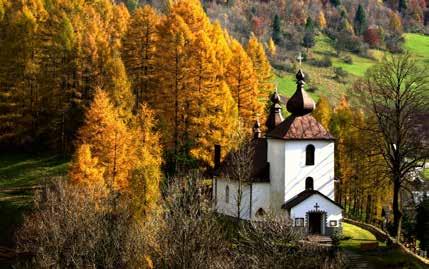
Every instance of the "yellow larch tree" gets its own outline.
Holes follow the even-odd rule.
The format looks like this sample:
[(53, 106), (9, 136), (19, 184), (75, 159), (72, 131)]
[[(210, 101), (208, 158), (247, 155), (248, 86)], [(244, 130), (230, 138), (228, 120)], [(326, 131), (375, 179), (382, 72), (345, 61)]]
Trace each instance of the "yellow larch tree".
[(323, 10), (320, 10), (316, 20), (317, 22), (317, 26), (322, 30), (326, 28), (327, 24), (324, 12)]
[(238, 113), (240, 119), (249, 130), (257, 117), (261, 117), (263, 114), (263, 106), (258, 99), (257, 79), (252, 62), (239, 42), (233, 39), (231, 46), (232, 58), (227, 67), (226, 81), (231, 91), (231, 93), (237, 105)]
[(129, 160), (130, 156), (134, 156), (134, 148), (131, 144), (131, 136), (126, 126), (117, 113), (115, 108), (110, 101), (107, 93), (98, 88), (95, 93), (93, 102), (85, 115), (85, 120), (83, 125), (78, 132), (78, 144), (86, 144), (90, 146), (93, 157), (98, 158), (100, 166), (104, 168), (104, 178), (109, 190), (119, 190), (127, 188), (130, 175), (130, 171), (132, 168), (132, 162)]
[(132, 113), (132, 109), (134, 104), (134, 99), (131, 90), (131, 85), (128, 79), (126, 72), (125, 67), (120, 57), (114, 57), (110, 58), (106, 64), (105, 71), (105, 79), (104, 77), (105, 84), (103, 88), (108, 94), (113, 104), (118, 110), (119, 115), (122, 119), (126, 120), (130, 119)]
[(144, 103), (140, 105), (132, 123), (133, 136), (132, 143), (135, 148), (134, 168), (130, 184), (130, 191), (136, 216), (145, 216), (149, 212), (156, 208), (160, 195), (160, 189), (162, 157), (162, 148), (160, 144), (160, 135), (155, 129), (154, 112)]
[(157, 33), (157, 26), (160, 21), (160, 17), (152, 7), (148, 5), (146, 5), (137, 9), (133, 15), (123, 42), (122, 55), (129, 76), (132, 82), (132, 86), (136, 101), (136, 107), (144, 101), (150, 104), (154, 103), (154, 98), (156, 86), (155, 77), (155, 56)]
[(273, 57), (276, 55), (276, 51), (277, 49), (275, 44), (272, 38), (271, 37), (268, 41), (267, 45), (269, 54), (272, 58)]
[(170, 9), (170, 14), (175, 14), (183, 18), (184, 22), (188, 25), (189, 28), (192, 33), (205, 32), (209, 31), (211, 27), (210, 21), (208, 17), (204, 11), (200, 0), (178, 0), (173, 3)]
[(328, 98), (322, 95), (321, 95), (318, 102), (317, 102), (315, 111), (312, 114), (322, 125), (324, 127), (329, 130), (329, 126), (331, 121), (333, 110), (329, 102)]
[(232, 144), (230, 140), (237, 126), (237, 114), (234, 101), (226, 84), (221, 78), (221, 65), (216, 56), (216, 52), (211, 41), (206, 33), (200, 32), (196, 36), (191, 46), (192, 53), (191, 70), (191, 74), (193, 78), (191, 86), (193, 95), (190, 105), (190, 125), (189, 136), (193, 141), (190, 152), (193, 157), (207, 164), (213, 164), (213, 153), (215, 144), (223, 145), (226, 153), (232, 148)]
[(97, 157), (92, 157), (90, 145), (86, 144), (82, 144), (77, 148), (69, 173), (69, 178), (72, 183), (78, 184), (86, 188), (91, 189), (95, 192), (101, 195), (106, 194), (107, 190), (106, 185), (104, 179), (104, 168), (100, 165)]
[(153, 105), (159, 114), (161, 130), (163, 130), (163, 141), (169, 150), (174, 154), (172, 162), (174, 167), (179, 154), (181, 154), (185, 143), (189, 121), (189, 103), (193, 96), (190, 87), (192, 77), (189, 75), (190, 67), (189, 46), (192, 42), (193, 36), (189, 28), (183, 19), (179, 16), (175, 14), (170, 14), (164, 18), (158, 27), (159, 37), (157, 44), (157, 49), (155, 59), (157, 88)]
[(258, 96), (262, 102), (269, 99), (269, 96), (272, 92), (274, 87), (272, 82), (273, 78), (273, 74), (271, 66), (265, 52), (263, 44), (259, 41), (253, 33), (247, 45), (247, 53), (252, 61), (253, 66), (258, 82)]
[(227, 39), (225, 36), (225, 33), (221, 26), (219, 22), (215, 22), (212, 26), (210, 31), (209, 32), (209, 36), (212, 42), (216, 57), (220, 64), (219, 71), (219, 72), (222, 76), (222, 78), (224, 78), (226, 71), (226, 67), (230, 61), (232, 57), (232, 53)]

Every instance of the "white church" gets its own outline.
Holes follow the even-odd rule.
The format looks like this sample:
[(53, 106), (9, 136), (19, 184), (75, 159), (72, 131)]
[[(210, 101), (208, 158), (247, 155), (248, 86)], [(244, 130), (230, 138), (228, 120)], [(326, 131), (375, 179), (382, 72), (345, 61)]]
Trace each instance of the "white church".
[[(291, 115), (284, 120), (282, 116), (281, 99), (276, 90), (271, 98), (272, 104), (266, 123), (267, 130), (265, 135), (261, 136), (260, 123), (256, 123), (253, 130), (254, 136), (254, 153), (252, 164), (252, 178), (251, 182), (242, 186), (241, 199), (238, 199), (238, 182), (231, 180), (222, 172), (222, 163), (215, 176), (213, 182), (213, 192), (214, 206), (217, 212), (237, 218), (238, 210), (237, 201), (240, 200), (240, 218), (247, 220), (256, 220), (268, 212), (279, 216), (290, 217), (294, 226), (309, 234), (329, 235), (336, 231), (341, 229), (342, 207), (334, 201), (335, 184), (334, 179), (334, 137), (310, 114), (315, 108), (315, 103), (304, 89), (304, 75), (300, 69), (296, 75), (297, 81), (297, 88), (295, 93), (287, 102), (286, 106)], [(219, 147), (216, 156), (220, 156)]]

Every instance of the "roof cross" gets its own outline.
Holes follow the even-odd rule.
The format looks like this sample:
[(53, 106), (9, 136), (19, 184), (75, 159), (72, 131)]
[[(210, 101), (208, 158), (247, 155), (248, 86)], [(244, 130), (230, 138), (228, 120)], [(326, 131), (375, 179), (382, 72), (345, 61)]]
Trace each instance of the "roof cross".
[(300, 51), (299, 54), (297, 58), (297, 60), (299, 61), (299, 65), (301, 69), (302, 64), (302, 60), (304, 59)]
[(314, 207), (316, 210), (317, 212), (319, 208), (320, 207), (316, 201), (316, 205), (315, 203)]

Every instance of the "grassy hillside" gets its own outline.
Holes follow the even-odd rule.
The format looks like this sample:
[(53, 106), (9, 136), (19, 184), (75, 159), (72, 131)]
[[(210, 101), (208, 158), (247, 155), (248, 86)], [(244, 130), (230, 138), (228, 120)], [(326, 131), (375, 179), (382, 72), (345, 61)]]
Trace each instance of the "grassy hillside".
[(55, 177), (67, 175), (68, 159), (64, 159), (59, 157), (46, 155), (18, 154), (5, 154), (0, 154), (0, 211), (2, 215), (0, 219), (0, 246), (5, 245), (12, 245), (13, 234), (17, 226), (22, 220), (23, 213), (30, 208), (30, 204), (32, 197), (35, 188)]
[[(332, 62), (332, 67), (316, 67), (303, 62), (302, 68), (310, 76), (309, 87), (317, 89), (311, 94), (317, 101), (317, 96), (322, 95), (328, 96), (334, 104), (342, 95), (347, 95), (347, 90), (358, 77), (363, 77), (368, 68), (375, 64), (383, 58), (386, 52), (378, 50), (369, 50), (370, 57), (364, 57), (348, 52), (341, 52), (339, 56), (337, 55), (332, 41), (326, 35), (319, 35), (316, 39), (316, 44), (309, 52), (310, 57), (319, 60), (329, 56)], [(408, 51), (417, 58), (420, 63), (429, 64), (429, 36), (418, 34), (408, 33), (404, 35), (405, 40), (404, 49)], [(277, 76), (276, 79), (280, 92), (289, 97), (294, 92), (296, 87), (294, 74), (284, 74), (286, 75)], [(334, 68), (340, 68), (347, 72), (347, 76), (340, 82), (335, 79), (335, 75)], [(351, 63), (346, 62), (345, 58), (351, 58)]]

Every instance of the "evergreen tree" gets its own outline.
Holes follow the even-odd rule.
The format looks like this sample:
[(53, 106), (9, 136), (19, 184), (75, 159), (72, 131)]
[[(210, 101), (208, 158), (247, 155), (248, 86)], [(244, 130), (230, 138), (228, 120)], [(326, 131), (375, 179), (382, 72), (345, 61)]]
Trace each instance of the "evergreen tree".
[(401, 12), (405, 11), (408, 8), (408, 4), (407, 0), (399, 0), (398, 5), (398, 11)]
[(282, 38), (281, 24), (280, 17), (276, 14), (274, 17), (273, 22), (272, 29), (273, 27), (272, 34), (272, 38), (274, 42), (274, 43), (278, 45), (281, 42)]
[(425, 196), (424, 194), (423, 199), (420, 203), (417, 208), (417, 223), (416, 227), (417, 233), (417, 239), (420, 240), (420, 248), (424, 250), (429, 251), (429, 198), (426, 194)]
[(367, 23), (366, 14), (364, 9), (360, 3), (359, 5), (356, 12), (354, 22), (354, 30), (357, 35), (361, 35), (366, 31), (367, 27)]
[(306, 23), (305, 26), (305, 31), (315, 32), (314, 31), (314, 23), (312, 19), (310, 18), (312, 17), (307, 17)]
[(330, 0), (330, 3), (335, 7), (339, 6), (340, 4), (341, 6), (341, 1), (339, 0)]

